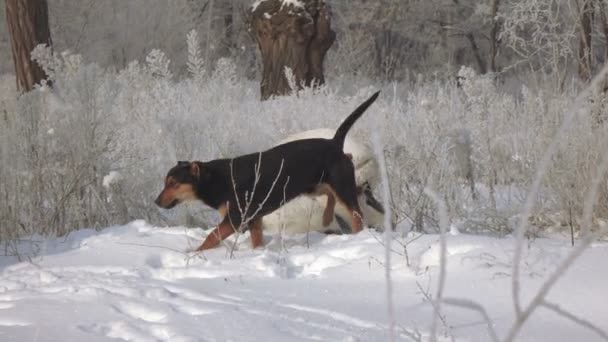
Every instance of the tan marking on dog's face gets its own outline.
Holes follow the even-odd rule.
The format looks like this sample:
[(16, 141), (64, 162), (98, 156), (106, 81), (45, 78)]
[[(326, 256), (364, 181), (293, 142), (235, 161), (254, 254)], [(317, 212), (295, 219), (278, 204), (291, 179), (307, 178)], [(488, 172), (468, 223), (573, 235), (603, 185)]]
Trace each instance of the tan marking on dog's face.
[(189, 200), (196, 200), (196, 195), (193, 188), (192, 184), (183, 184), (178, 182), (172, 177), (167, 177), (165, 180), (165, 186), (159, 195), (156, 201), (155, 200), (156, 204), (163, 208), (168, 209), (175, 207), (176, 205)]

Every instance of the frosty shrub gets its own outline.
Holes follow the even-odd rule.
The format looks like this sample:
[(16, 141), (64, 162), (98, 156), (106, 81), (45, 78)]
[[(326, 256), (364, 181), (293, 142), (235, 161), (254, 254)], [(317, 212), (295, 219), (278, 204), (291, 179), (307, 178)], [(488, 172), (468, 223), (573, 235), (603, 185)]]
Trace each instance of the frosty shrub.
[[(51, 76), (54, 88), (42, 86), (17, 98), (12, 77), (2, 77), (0, 121), (1, 156), (0, 171), (0, 239), (5, 240), (33, 234), (61, 235), (78, 228), (98, 228), (144, 218), (154, 224), (181, 224), (206, 227), (218, 222), (216, 214), (200, 205), (181, 206), (171, 211), (159, 210), (153, 203), (168, 169), (180, 160), (206, 160), (233, 156), (269, 148), (286, 136), (305, 130), (325, 127), (334, 128), (363, 100), (380, 86), (353, 75), (336, 76), (321, 88), (299, 90), (292, 95), (260, 102), (257, 82), (240, 77), (234, 61), (220, 58), (212, 68), (205, 68), (195, 32), (188, 34), (187, 76), (177, 77), (171, 73), (171, 62), (161, 50), (154, 50), (142, 61), (131, 61), (123, 70), (107, 70), (82, 61), (79, 55), (69, 53), (57, 54), (39, 47), (33, 55)], [(564, 110), (574, 97), (575, 90), (562, 93), (535, 91), (523, 88), (513, 94), (503, 91), (494, 79), (465, 68), (460, 71), (460, 81), (419, 77), (409, 82), (385, 84), (380, 99), (349, 133), (365, 141), (373, 129), (382, 137), (392, 195), (393, 222), (409, 224), (421, 231), (436, 231), (438, 224), (435, 206), (424, 193), (425, 188), (433, 188), (446, 203), (452, 225), (472, 231), (488, 230), (509, 232), (520, 208), (526, 188), (533, 178), (535, 165), (559, 126)], [(604, 104), (598, 96), (589, 99), (590, 109), (579, 116), (565, 136), (546, 176), (532, 218), (538, 228), (577, 226), (582, 209), (582, 200), (601, 154), (601, 143), (606, 135), (605, 125), (592, 112), (602, 113)], [(595, 219), (608, 217), (606, 201), (608, 190), (604, 181)]]
[(534, 81), (538, 84), (550, 85), (562, 89), (569, 73), (573, 71), (572, 65), (575, 64), (578, 39), (578, 31), (581, 24), (572, 3), (552, 0), (531, 0), (527, 1), (514, 1), (506, 2), (503, 9), (498, 15), (503, 24), (503, 28), (500, 34), (500, 39), (519, 60), (515, 62), (508, 68), (519, 67), (525, 72), (535, 74), (528, 76), (528, 81)]
[[(526, 190), (533, 178), (537, 163), (544, 154), (548, 145), (557, 132), (565, 111), (576, 95), (576, 91), (557, 94), (551, 91), (534, 93), (524, 86), (515, 96), (502, 90), (491, 76), (479, 76), (471, 68), (462, 68), (459, 73), (458, 86), (442, 80), (417, 80), (413, 85), (395, 84), (383, 93), (383, 100), (388, 101), (389, 111), (377, 126), (385, 136), (384, 144), (391, 182), (395, 220), (399, 223), (404, 221), (415, 229), (423, 231), (438, 231), (438, 220), (432, 204), (423, 192), (425, 188), (433, 188), (445, 198), (454, 227), (471, 231), (491, 230), (503, 233), (509, 233), (517, 221)], [(600, 161), (606, 129), (592, 113), (591, 108), (583, 108), (566, 136), (560, 137), (560, 149), (544, 179), (542, 190), (538, 197), (531, 219), (537, 229), (554, 228), (565, 231), (571, 223), (578, 230), (577, 220), (582, 214), (582, 205), (591, 180)], [(596, 218), (607, 218), (606, 198), (608, 191), (604, 180), (596, 214)], [(599, 94), (589, 102), (599, 113), (604, 105)]]
[[(32, 234), (62, 235), (79, 228), (99, 228), (140, 218), (162, 225), (170, 223), (203, 226), (210, 226), (216, 219), (215, 214), (199, 205), (182, 206), (170, 211), (161, 211), (152, 203), (162, 186), (165, 173), (179, 160), (206, 160), (236, 155), (268, 148), (287, 135), (307, 129), (336, 126), (370, 92), (366, 91), (345, 97), (327, 88), (316, 90), (306, 89), (293, 96), (260, 103), (257, 82), (238, 78), (235, 65), (230, 59), (219, 59), (211, 73), (205, 73), (195, 45), (196, 35), (190, 35), (190, 76), (176, 81), (170, 70), (170, 62), (160, 50), (152, 50), (144, 62), (132, 61), (125, 69), (116, 71), (103, 69), (94, 64), (83, 64), (80, 56), (69, 53), (55, 54), (44, 48), (37, 48), (33, 56), (52, 77), (53, 89), (43, 86), (18, 98), (14, 91), (3, 93), (2, 123), (0, 129), (2, 140), (2, 161), (0, 169), (0, 196), (6, 205), (0, 207), (0, 237), (5, 240)], [(8, 79), (1, 84), (9, 90), (14, 84)]]

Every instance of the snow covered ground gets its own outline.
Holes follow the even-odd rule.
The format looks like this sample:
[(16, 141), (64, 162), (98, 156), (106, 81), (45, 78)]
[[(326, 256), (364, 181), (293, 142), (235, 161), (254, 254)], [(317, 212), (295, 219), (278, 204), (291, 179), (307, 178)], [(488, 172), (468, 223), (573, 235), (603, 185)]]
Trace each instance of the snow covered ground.
[[(278, 236), (267, 236), (265, 249), (251, 250), (246, 234), (240, 238), (230, 259), (227, 247), (213, 250), (200, 257), (181, 252), (199, 245), (206, 232), (200, 229), (152, 227), (141, 220), (123, 226), (107, 228), (99, 232), (84, 230), (43, 243), (40, 255), (29, 262), (18, 262), (15, 257), (0, 257), (0, 341), (247, 341), (384, 341), (388, 339), (388, 318), (386, 303), (382, 237), (373, 231), (366, 230), (356, 236), (311, 234), (292, 237), (281, 242)], [(514, 318), (510, 286), (511, 259), (514, 247), (513, 238), (461, 235), (448, 235), (448, 271), (445, 296), (474, 300), (485, 307), (499, 336), (504, 337)], [(439, 239), (438, 235), (424, 235), (407, 245), (411, 266), (406, 265), (402, 246), (393, 242), (392, 272), (397, 341), (412, 341), (418, 334), (427, 341), (433, 310), (420, 289), (434, 296), (438, 279)], [(606, 267), (608, 243), (595, 243), (575, 264), (548, 295), (548, 300), (608, 331), (608, 274)], [(522, 266), (522, 286), (525, 303), (571, 248), (567, 240), (555, 239), (535, 239), (527, 245)], [(519, 341), (598, 341), (600, 336), (541, 307), (519, 333)], [(445, 307), (444, 322), (439, 324), (440, 340), (490, 341), (487, 326), (478, 313), (455, 307)]]

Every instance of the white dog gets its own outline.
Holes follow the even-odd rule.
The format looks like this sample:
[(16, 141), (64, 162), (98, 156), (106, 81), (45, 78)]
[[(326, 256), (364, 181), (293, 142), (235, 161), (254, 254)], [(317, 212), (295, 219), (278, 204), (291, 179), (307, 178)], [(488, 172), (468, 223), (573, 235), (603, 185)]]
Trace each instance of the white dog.
[[(312, 197), (306, 196), (300, 196), (286, 204), (274, 212), (264, 217), (263, 222), (264, 230), (269, 233), (274, 234), (282, 232), (288, 235), (312, 231), (331, 232), (340, 232), (351, 229), (348, 225), (350, 214), (340, 205), (336, 206), (334, 219), (329, 226), (324, 227), (322, 223), (323, 212), (326, 206), (327, 196), (321, 196)], [(352, 160), (355, 167), (356, 185), (360, 188), (359, 203), (364, 216), (364, 221), (371, 227), (382, 228), (384, 216), (382, 207), (373, 196), (371, 191), (379, 181), (379, 174), (377, 164), (373, 154), (369, 148), (354, 139), (351, 134), (345, 138), (344, 152), (352, 155)], [(306, 131), (292, 135), (281, 141), (277, 145), (296, 140), (314, 138), (321, 138), (330, 139), (335, 135), (335, 130), (325, 128)]]

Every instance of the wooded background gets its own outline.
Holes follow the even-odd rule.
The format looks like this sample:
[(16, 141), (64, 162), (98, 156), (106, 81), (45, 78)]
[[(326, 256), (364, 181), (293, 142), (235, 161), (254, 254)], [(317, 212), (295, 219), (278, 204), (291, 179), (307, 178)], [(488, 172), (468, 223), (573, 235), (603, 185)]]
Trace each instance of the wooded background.
[[(335, 35), (324, 62), (324, 87), (299, 89), (291, 84), (277, 92), (299, 94), (261, 102), (265, 97), (263, 80), (276, 76), (283, 82), (280, 68), (267, 72), (258, 46), (260, 27), (251, 21), (252, 5), (258, 3), (262, 19), (275, 20), (277, 31), (290, 33), (290, 55), (276, 65), (313, 61), (295, 53), (312, 37), (295, 26), (279, 27), (284, 19), (268, 12), (257, 0), (47, 0), (52, 49), (41, 49), (35, 54), (53, 84), (53, 89), (18, 94), (6, 18), (8, 3), (41, 4), (43, 0), (7, 0), (0, 3), (0, 201), (9, 205), (0, 206), (0, 237), (14, 238), (27, 233), (65, 233), (81, 227), (103, 227), (142, 218), (154, 223), (193, 224), (187, 219), (168, 217), (151, 204), (166, 170), (178, 160), (215, 159), (266, 149), (287, 135), (318, 127), (337, 127), (345, 115), (371, 93), (382, 88), (382, 97), (349, 134), (365, 139), (374, 133), (381, 137), (391, 185), (393, 222), (408, 222), (422, 232), (438, 228), (434, 204), (423, 194), (427, 185), (445, 196), (452, 222), (472, 231), (513, 231), (527, 190), (534, 182), (538, 164), (550, 148), (552, 153), (531, 218), (536, 229), (568, 229), (573, 237), (582, 216), (584, 200), (606, 153), (608, 106), (604, 83), (588, 88), (589, 80), (604, 66), (608, 52), (607, 0), (377, 0), (326, 0), (332, 10), (323, 9)], [(594, 216), (596, 228), (606, 227), (608, 212), (608, 181), (603, 177)], [(320, 64), (309, 63), (308, 69), (293, 70), (293, 75), (307, 85), (313, 83)], [(333, 39), (328, 30), (321, 48)], [(321, 4), (322, 0), (300, 0), (307, 4)], [(276, 40), (263, 41), (274, 49)]]
[[(332, 26), (337, 40), (329, 50), (325, 65), (328, 76), (354, 74), (387, 80), (399, 80), (421, 73), (446, 72), (455, 74), (461, 65), (471, 66), (480, 73), (495, 72), (524, 81), (551, 81), (558, 88), (575, 75), (585, 80), (606, 62), (608, 34), (607, 0), (339, 0), (330, 1)], [(239, 75), (254, 78), (261, 72), (261, 62), (254, 38), (248, 28), (248, 10), (254, 1), (248, 0), (102, 0), (48, 0), (49, 20), (55, 50), (59, 52), (66, 50), (82, 54), (85, 60), (105, 67), (124, 68), (131, 60), (143, 60), (152, 49), (161, 49), (172, 62), (171, 69), (178, 76), (186, 73), (186, 34), (193, 28), (199, 32), (206, 69), (212, 69), (219, 58), (228, 57), (234, 61)], [(13, 73), (7, 29), (4, 0), (0, 6), (0, 73)]]

